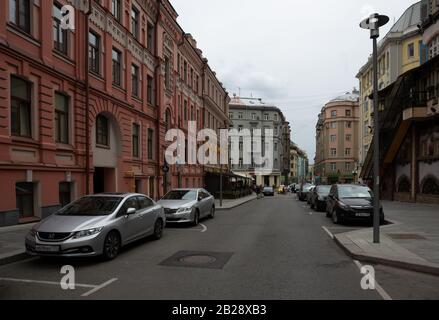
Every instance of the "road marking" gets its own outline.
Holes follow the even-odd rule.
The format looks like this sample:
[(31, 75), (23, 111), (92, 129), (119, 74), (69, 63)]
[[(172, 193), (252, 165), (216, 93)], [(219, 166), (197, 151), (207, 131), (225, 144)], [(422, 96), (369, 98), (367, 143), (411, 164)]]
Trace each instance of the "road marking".
[(334, 236), (326, 227), (322, 226), (322, 229), (332, 238), (330, 239), (334, 239)]
[(91, 290), (83, 294), (82, 293), (82, 297), (87, 297), (106, 287), (112, 283), (118, 280), (117, 278), (114, 278), (98, 286), (96, 286)]
[(201, 225), (203, 229), (202, 228), (201, 233), (205, 233), (208, 229), (206, 225), (200, 223), (200, 227)]
[[(388, 301), (393, 300), (387, 292), (381, 287), (376, 279), (375, 280), (375, 288), (376, 290), (380, 295), (383, 299)], [(362, 271), (361, 270), (363, 266), (358, 260), (354, 260), (355, 265), (356, 264), (360, 271)]]
[[(6, 278), (0, 278), (0, 281), (16, 282), (27, 283), (31, 283), (49, 285), (53, 285), (60, 286), (60, 282), (45, 281), (33, 280), (26, 279)], [(91, 288), (95, 288), (97, 286), (93, 285), (83, 284), (79, 284), (75, 283), (75, 287)]]

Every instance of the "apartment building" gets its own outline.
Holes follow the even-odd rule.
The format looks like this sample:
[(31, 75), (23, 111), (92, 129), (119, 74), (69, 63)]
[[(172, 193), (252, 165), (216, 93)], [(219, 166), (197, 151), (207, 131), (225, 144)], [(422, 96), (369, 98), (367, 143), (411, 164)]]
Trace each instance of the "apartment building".
[[(177, 22), (177, 13), (168, 0), (133, 0), (68, 1), (6, 0), (0, 2), (0, 178), (3, 182), (0, 189), (5, 198), (0, 203), (0, 226), (38, 220), (51, 214), (67, 203), (83, 195), (92, 193), (133, 191), (145, 193), (156, 199), (173, 187), (201, 187), (204, 183), (204, 167), (195, 165), (172, 166), (167, 170), (164, 153), (166, 149), (165, 132), (173, 126), (186, 130), (188, 120), (197, 121), (200, 126), (214, 128), (228, 117), (228, 96), (190, 35), (184, 32)], [(61, 28), (62, 5), (75, 5), (75, 30)], [(207, 90), (208, 82), (213, 83), (215, 90)]]

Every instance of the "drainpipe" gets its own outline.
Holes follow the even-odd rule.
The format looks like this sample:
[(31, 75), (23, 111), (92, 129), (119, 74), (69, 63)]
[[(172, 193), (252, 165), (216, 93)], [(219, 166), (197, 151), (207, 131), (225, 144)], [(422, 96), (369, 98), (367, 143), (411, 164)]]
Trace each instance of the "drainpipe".
[(90, 106), (89, 102), (90, 98), (89, 72), (89, 51), (88, 53), (89, 47), (89, 18), (92, 12), (92, 5), (93, 4), (89, 3), (88, 11), (85, 14), (85, 44), (86, 42), (85, 49), (85, 83), (86, 109), (85, 114), (86, 120), (85, 118), (86, 126), (86, 144), (85, 148), (86, 160), (86, 186), (85, 190), (87, 195), (91, 194), (90, 193), (90, 174), (91, 170), (90, 165), (90, 146), (91, 142), (90, 139)]
[[(205, 118), (206, 114), (205, 101), (205, 86), (206, 68), (207, 64), (206, 60), (203, 60), (202, 77), (202, 128), (205, 128), (206, 123)], [(205, 167), (204, 162), (203, 160), (202, 171), (202, 182), (204, 188), (205, 186)]]
[(156, 115), (157, 119), (156, 120), (156, 128), (157, 126), (156, 135), (156, 150), (157, 172), (157, 198), (160, 198), (160, 180), (159, 178), (161, 173), (160, 158), (160, 126), (161, 112), (160, 108), (161, 100), (161, 94), (159, 93), (160, 87), (160, 66), (161, 68), (160, 59), (158, 53), (158, 34), (159, 36), (158, 27), (160, 16), (161, 4), (162, 4), (161, 0), (157, 0), (157, 13), (155, 22), (155, 26), (154, 53), (156, 61), (155, 74), (155, 95)]

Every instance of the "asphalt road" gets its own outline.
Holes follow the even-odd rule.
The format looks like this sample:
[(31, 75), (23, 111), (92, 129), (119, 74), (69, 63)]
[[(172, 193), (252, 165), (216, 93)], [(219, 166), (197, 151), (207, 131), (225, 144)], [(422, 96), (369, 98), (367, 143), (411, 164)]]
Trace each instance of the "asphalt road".
[[(339, 248), (322, 227), (326, 226), (331, 233), (348, 231), (359, 226), (335, 227), (323, 213), (314, 212), (293, 196), (277, 196), (254, 201), (230, 211), (218, 212), (214, 220), (206, 220), (198, 227), (169, 227), (160, 241), (145, 240), (127, 247), (115, 261), (103, 262), (97, 259), (85, 260), (45, 259), (35, 258), (0, 267), (0, 299), (165, 299), (178, 300), (223, 299), (263, 300), (280, 299), (344, 299), (355, 300), (392, 298), (397, 299), (439, 299), (439, 278), (381, 266), (375, 266), (377, 280), (382, 290), (363, 290), (360, 284), (362, 277), (358, 265)], [(63, 265), (71, 265), (75, 267), (76, 290), (63, 290), (59, 283), (62, 277), (60, 270)], [(183, 251), (182, 255), (163, 266), (167, 259)]]

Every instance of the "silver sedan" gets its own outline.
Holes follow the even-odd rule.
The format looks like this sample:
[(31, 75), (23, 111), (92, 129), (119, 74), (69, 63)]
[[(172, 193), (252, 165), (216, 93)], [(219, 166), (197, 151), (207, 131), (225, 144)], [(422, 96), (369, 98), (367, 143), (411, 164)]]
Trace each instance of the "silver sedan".
[(204, 189), (175, 189), (166, 194), (158, 203), (164, 207), (167, 222), (178, 223), (190, 223), (193, 225), (198, 225), (201, 218), (209, 217), (214, 219), (215, 211), (215, 201), (213, 196), (209, 192)]
[(152, 236), (156, 239), (161, 239), (166, 221), (163, 208), (145, 195), (137, 194), (102, 194), (100, 195), (88, 196), (81, 198), (40, 222), (26, 236), (25, 244), (27, 253), (31, 255), (42, 256), (62, 256), (66, 257), (87, 256), (97, 256), (101, 255), (108, 260), (114, 259), (118, 254), (122, 246), (148, 236)]

